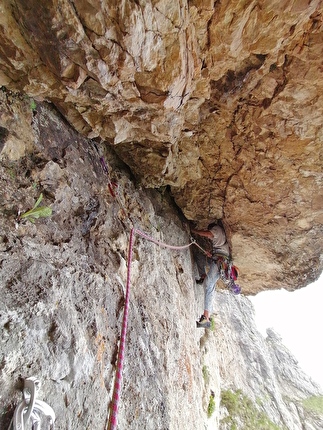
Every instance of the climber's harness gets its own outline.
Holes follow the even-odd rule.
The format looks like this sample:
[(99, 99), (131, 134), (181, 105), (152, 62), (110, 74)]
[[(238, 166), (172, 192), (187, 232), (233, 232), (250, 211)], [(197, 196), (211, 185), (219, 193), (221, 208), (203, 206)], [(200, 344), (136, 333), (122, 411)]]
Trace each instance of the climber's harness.
[(235, 283), (238, 277), (238, 268), (233, 265), (231, 258), (224, 254), (219, 253), (215, 253), (212, 257), (213, 261), (217, 264), (219, 272), (220, 278), (228, 289), (234, 294), (240, 294), (241, 290), (240, 286)]
[[(217, 264), (219, 272), (220, 278), (231, 293), (237, 295), (241, 293), (241, 287), (235, 283), (238, 277), (238, 269), (233, 263), (231, 257), (224, 253), (219, 250), (215, 250), (212, 254), (201, 247), (192, 236), (191, 238), (192, 243), (198, 247), (206, 256), (212, 260)], [(225, 240), (219, 247), (224, 245), (226, 242), (226, 238)]]
[(9, 427), (9, 430), (13, 427), (13, 430), (27, 430), (27, 426), (31, 421), (32, 430), (53, 430), (54, 428), (55, 414), (52, 408), (48, 404), (43, 401), (36, 399), (37, 393), (41, 383), (34, 377), (31, 377), (24, 380), (23, 399), (16, 407), (13, 418)]

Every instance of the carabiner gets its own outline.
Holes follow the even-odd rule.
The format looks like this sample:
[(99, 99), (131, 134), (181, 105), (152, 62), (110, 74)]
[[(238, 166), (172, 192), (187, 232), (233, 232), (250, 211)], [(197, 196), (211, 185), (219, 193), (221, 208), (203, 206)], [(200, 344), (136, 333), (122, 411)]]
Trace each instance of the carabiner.
[(40, 400), (36, 399), (37, 393), (40, 386), (40, 383), (35, 377), (25, 378), (23, 393), (23, 400), (18, 405), (15, 410), (13, 418), (9, 428), (10, 430), (13, 424), (13, 430), (27, 430), (27, 425), (31, 420), (32, 430), (41, 430), (41, 424), (42, 416), (45, 416), (47, 422), (45, 427), (47, 430), (49, 425), (50, 430), (54, 430), (55, 414), (52, 408), (46, 403)]

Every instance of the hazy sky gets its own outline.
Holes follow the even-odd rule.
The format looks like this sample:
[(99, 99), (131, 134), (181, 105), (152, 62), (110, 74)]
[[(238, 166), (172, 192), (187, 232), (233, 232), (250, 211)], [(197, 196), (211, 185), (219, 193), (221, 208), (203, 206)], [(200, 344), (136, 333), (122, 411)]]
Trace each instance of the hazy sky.
[(312, 379), (323, 387), (323, 350), (322, 346), (323, 316), (323, 276), (321, 275), (320, 279), (316, 282), (306, 287), (294, 292), (288, 292), (285, 290), (280, 290), (260, 293), (253, 297), (249, 297), (254, 305), (256, 312), (256, 323), (260, 332), (266, 337), (266, 328), (272, 328), (283, 338), (283, 343), (292, 353), (299, 363), (299, 365)]

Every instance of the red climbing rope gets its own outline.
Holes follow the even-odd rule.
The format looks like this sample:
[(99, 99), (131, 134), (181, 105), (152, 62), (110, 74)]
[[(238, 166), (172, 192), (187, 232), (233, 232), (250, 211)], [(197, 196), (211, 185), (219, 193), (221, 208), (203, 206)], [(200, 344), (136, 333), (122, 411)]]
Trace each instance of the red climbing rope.
[[(195, 245), (208, 256), (210, 254), (193, 240), (188, 245), (178, 246), (169, 245), (163, 242), (154, 239), (145, 233), (132, 227), (129, 241), (128, 258), (127, 274), (126, 293), (122, 326), (121, 336), (117, 361), (117, 366), (110, 412), (107, 430), (117, 430), (117, 419), (121, 388), (122, 384), (122, 373), (124, 360), (126, 339), (128, 320), (130, 293), (131, 265), (132, 261), (132, 253), (135, 233), (136, 234), (153, 243), (159, 246), (175, 250), (181, 250), (189, 248), (191, 245)], [(103, 171), (107, 177), (108, 183), (108, 188), (111, 196), (116, 198), (120, 207), (126, 216), (127, 216), (126, 212), (115, 191), (117, 184), (111, 181), (108, 167), (103, 157), (101, 156), (97, 145), (93, 142), (94, 146), (100, 157), (100, 163)], [(128, 213), (129, 219), (133, 225), (130, 217)]]
[(130, 289), (130, 281), (132, 257), (132, 252), (134, 239), (134, 235), (137, 234), (156, 245), (176, 250), (181, 250), (189, 248), (193, 244), (197, 246), (205, 253), (208, 253), (194, 241), (193, 241), (186, 245), (178, 246), (169, 245), (163, 242), (154, 239), (145, 233), (137, 229), (132, 228), (129, 241), (127, 275), (126, 294), (123, 319), (121, 337), (117, 362), (117, 369), (112, 400), (109, 419), (108, 430), (113, 430), (117, 429), (117, 419), (120, 396), (120, 392), (122, 383), (122, 374), (124, 358), (126, 338), (128, 320)]
[(130, 277), (132, 257), (132, 250), (133, 246), (134, 234), (135, 230), (132, 228), (129, 241), (127, 275), (126, 294), (121, 337), (119, 349), (118, 354), (117, 367), (117, 371), (115, 379), (114, 389), (111, 408), (108, 429), (113, 430), (117, 428), (117, 421), (118, 405), (120, 396), (120, 392), (122, 380), (122, 373), (123, 367), (125, 346), (127, 329), (128, 319), (129, 306), (130, 286)]

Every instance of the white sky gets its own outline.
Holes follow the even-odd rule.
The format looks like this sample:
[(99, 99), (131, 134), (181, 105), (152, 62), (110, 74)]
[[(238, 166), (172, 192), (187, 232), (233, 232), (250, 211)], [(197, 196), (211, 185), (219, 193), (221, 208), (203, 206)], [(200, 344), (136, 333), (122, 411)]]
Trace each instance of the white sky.
[(266, 328), (272, 328), (283, 338), (283, 343), (291, 352), (298, 361), (300, 368), (316, 382), (323, 386), (323, 350), (322, 346), (323, 314), (323, 274), (315, 283), (294, 292), (289, 292), (282, 290), (263, 292), (253, 297), (249, 297), (255, 307), (256, 315), (256, 323), (259, 331), (266, 337)]

